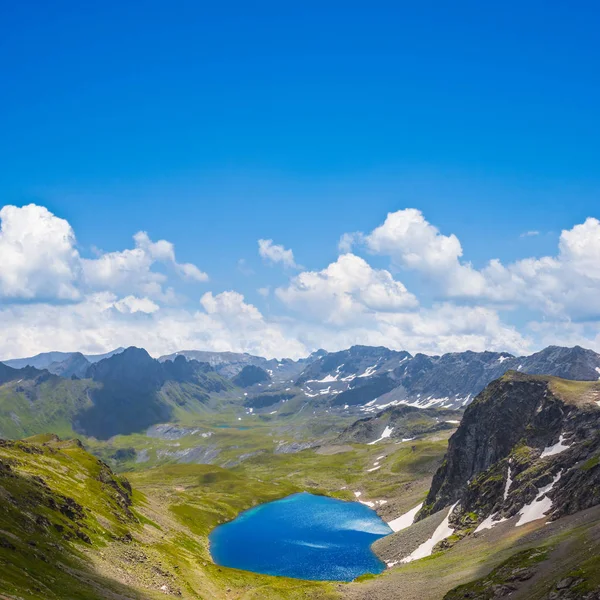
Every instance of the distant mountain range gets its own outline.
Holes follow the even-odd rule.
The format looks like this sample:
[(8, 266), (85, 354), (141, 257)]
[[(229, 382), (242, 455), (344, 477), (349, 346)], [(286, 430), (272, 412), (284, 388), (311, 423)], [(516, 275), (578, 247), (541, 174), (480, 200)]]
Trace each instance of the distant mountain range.
[[(463, 409), (487, 385), (511, 370), (523, 373), (551, 375), (574, 380), (592, 381), (600, 378), (600, 354), (579, 347), (567, 348), (552, 346), (528, 357), (515, 357), (507, 353), (465, 352), (433, 356), (390, 350), (384, 347), (355, 346), (339, 352), (329, 353), (321, 350), (299, 361), (268, 359), (247, 354), (187, 351), (154, 359), (145, 350), (137, 348), (118, 349), (104, 355), (84, 355), (80, 353), (45, 353), (29, 358), (8, 360), (0, 364), (0, 436), (16, 438), (50, 430), (66, 436), (78, 433), (101, 438), (141, 431), (154, 424), (176, 420), (186, 411), (209, 410), (219, 411), (223, 401), (240, 414), (251, 411), (290, 416), (309, 407), (313, 414), (340, 412), (368, 418), (356, 431), (347, 433), (348, 439), (367, 440), (369, 436), (380, 436), (400, 415), (385, 410), (404, 405), (420, 408)], [(438, 428), (433, 415), (428, 415), (427, 430)], [(403, 435), (399, 428), (394, 435)]]
[(600, 379), (600, 354), (577, 346), (572, 348), (552, 346), (526, 357), (516, 357), (508, 353), (480, 352), (470, 351), (433, 356), (392, 351), (384, 347), (355, 346), (347, 350), (324, 355), (313, 362), (299, 375), (296, 382), (308, 397), (329, 397), (333, 406), (360, 406), (367, 412), (376, 412), (389, 405), (407, 404), (421, 408), (437, 406), (448, 408), (465, 407), (489, 383), (511, 370), (532, 374), (553, 375), (568, 379), (590, 381)]
[[(84, 378), (67, 378), (28, 366), (18, 370), (0, 363), (0, 437), (17, 438), (52, 430), (66, 436), (79, 433), (103, 439), (116, 435), (143, 431), (151, 425), (175, 419), (178, 412), (199, 410), (212, 393), (222, 393), (234, 387), (232, 383), (215, 372), (209, 364), (179, 357), (172, 361), (158, 362), (142, 349), (132, 347), (89, 365)], [(65, 360), (72, 360), (73, 354)]]
[(208, 363), (214, 368), (216, 372), (225, 377), (231, 378), (238, 374), (245, 366), (255, 366), (264, 370), (277, 382), (281, 383), (295, 379), (316, 357), (321, 356), (324, 351), (320, 351), (297, 361), (285, 358), (280, 360), (276, 359), (269, 359), (244, 353), (203, 351), (195, 350), (186, 350), (159, 357), (159, 361), (173, 360), (178, 356), (182, 356), (189, 360), (195, 360)]
[(47, 369), (50, 373), (66, 377), (70, 377), (74, 375), (80, 377), (84, 377), (90, 365), (124, 351), (124, 348), (121, 347), (103, 354), (89, 355), (85, 355), (79, 352), (48, 352), (38, 354), (32, 357), (4, 360), (2, 364), (18, 369), (28, 366), (38, 369)]

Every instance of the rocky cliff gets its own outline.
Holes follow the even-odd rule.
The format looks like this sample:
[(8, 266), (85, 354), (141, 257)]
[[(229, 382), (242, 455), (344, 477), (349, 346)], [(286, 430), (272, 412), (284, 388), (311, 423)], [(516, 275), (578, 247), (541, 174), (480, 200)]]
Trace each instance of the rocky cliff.
[(540, 518), (552, 519), (600, 504), (600, 383), (571, 381), (548, 376), (531, 376), (512, 371), (487, 387), (466, 410), (459, 428), (450, 440), (446, 458), (434, 477), (430, 491), (417, 521), (447, 506), (460, 503), (452, 515), (451, 522), (457, 531), (465, 533), (492, 527), (504, 520), (517, 516), (519, 525)]

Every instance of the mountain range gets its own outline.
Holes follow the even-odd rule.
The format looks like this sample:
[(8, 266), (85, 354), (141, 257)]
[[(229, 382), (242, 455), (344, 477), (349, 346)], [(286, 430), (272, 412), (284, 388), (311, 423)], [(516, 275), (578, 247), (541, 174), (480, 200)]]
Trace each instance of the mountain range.
[(106, 353), (100, 354), (91, 354), (85, 355), (79, 352), (60, 352), (56, 351), (41, 353), (31, 357), (4, 360), (2, 362), (6, 365), (16, 369), (20, 369), (27, 366), (33, 367), (40, 370), (44, 369), (53, 374), (67, 377), (76, 376), (83, 377), (90, 365), (124, 351), (121, 347)]
[(600, 377), (600, 354), (579, 347), (567, 348), (552, 346), (530, 356), (516, 357), (506, 353), (464, 352), (433, 356), (390, 350), (384, 347), (354, 346), (346, 350), (330, 353), (321, 350), (299, 361), (267, 359), (246, 354), (188, 351), (154, 359), (145, 350), (136, 348), (118, 349), (105, 355), (86, 356), (79, 353), (44, 353), (31, 358), (15, 359), (0, 363), (0, 435), (18, 437), (51, 430), (63, 435), (73, 432), (100, 438), (143, 431), (151, 425), (172, 420), (206, 406), (210, 398), (231, 403), (233, 410), (292, 414), (310, 407), (313, 413), (336, 412), (374, 417), (377, 424), (363, 426), (377, 435), (382, 434), (392, 413), (384, 418), (376, 416), (387, 409), (402, 405), (425, 408), (463, 409), (488, 384), (510, 370), (523, 373), (552, 375), (574, 380), (593, 381)]

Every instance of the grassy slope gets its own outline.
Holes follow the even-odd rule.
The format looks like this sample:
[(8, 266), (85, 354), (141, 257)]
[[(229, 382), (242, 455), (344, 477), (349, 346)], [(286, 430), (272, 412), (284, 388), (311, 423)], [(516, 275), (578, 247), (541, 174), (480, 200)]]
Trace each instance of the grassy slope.
[(12, 439), (17, 439), (44, 432), (51, 431), (62, 437), (71, 437), (75, 435), (72, 426), (72, 416), (79, 410), (92, 404), (86, 392), (93, 383), (89, 381), (74, 381), (56, 378), (51, 378), (36, 386), (33, 381), (11, 382), (0, 387), (0, 437)]
[(107, 597), (108, 592), (99, 592), (100, 589), (113, 591), (116, 597), (138, 597), (134, 592), (97, 574), (83, 558), (86, 549), (93, 547), (100, 548), (125, 535), (138, 521), (123, 502), (127, 495), (126, 483), (118, 478), (111, 478), (105, 466), (73, 442), (57, 443), (47, 439), (49, 445), (3, 442), (0, 447), (0, 589), (7, 595), (15, 594), (23, 599), (91, 599)]

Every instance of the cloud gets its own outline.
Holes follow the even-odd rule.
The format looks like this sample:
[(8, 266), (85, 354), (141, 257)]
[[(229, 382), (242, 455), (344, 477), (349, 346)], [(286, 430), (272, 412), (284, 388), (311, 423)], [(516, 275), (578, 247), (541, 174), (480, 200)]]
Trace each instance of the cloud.
[(389, 256), (393, 263), (401, 268), (420, 272), (441, 297), (458, 301), (468, 301), (510, 309), (525, 307), (530, 310), (538, 310), (549, 316), (576, 319), (600, 319), (597, 299), (600, 293), (600, 220), (590, 217), (583, 223), (561, 232), (557, 255), (538, 258), (525, 258), (506, 265), (497, 259), (492, 259), (479, 271), (462, 259), (463, 251), (460, 241), (454, 234), (445, 235), (425, 219), (418, 209), (406, 209), (388, 214), (384, 223), (368, 234), (352, 234), (354, 240), (360, 239), (362, 244), (372, 253)]
[(540, 234), (540, 232), (536, 230), (530, 230), (532, 231), (528, 231), (521, 233), (519, 237), (524, 238), (528, 237), (532, 237), (539, 236)]
[(600, 308), (597, 303), (600, 292), (600, 221), (590, 217), (583, 223), (561, 232), (557, 255), (538, 258), (525, 258), (504, 266), (499, 260), (492, 260), (481, 272), (485, 280), (484, 291), (477, 298), (482, 301), (487, 300), (508, 303), (541, 311), (545, 315), (562, 319), (585, 320), (589, 319), (596, 320), (600, 318)]
[(242, 258), (238, 260), (237, 265), (237, 270), (245, 276), (248, 277), (254, 275), (254, 270), (250, 267), (248, 266), (247, 261), (243, 258)]
[(197, 266), (191, 263), (175, 263), (176, 270), (179, 272), (182, 277), (186, 279), (191, 281), (202, 282), (206, 282), (209, 278), (207, 274), (199, 269)]
[[(519, 353), (526, 352), (532, 343), (513, 327), (502, 322), (497, 311), (488, 307), (457, 306), (449, 302), (438, 303), (429, 308), (420, 306), (416, 297), (400, 282), (394, 279), (388, 270), (372, 268), (364, 259), (353, 254), (344, 254), (322, 271), (314, 272), (303, 272), (292, 278), (288, 286), (276, 289), (275, 294), (286, 306), (299, 314), (299, 322), (289, 325), (291, 331), (309, 347), (344, 348), (354, 344), (381, 345), (397, 349), (438, 354), (451, 351), (476, 350), (506, 350)], [(308, 318), (312, 319), (310, 326), (305, 325)]]
[(285, 305), (295, 310), (310, 314), (329, 323), (344, 324), (358, 319), (367, 312), (380, 311), (389, 311), (414, 308), (419, 304), (414, 295), (408, 292), (404, 285), (394, 279), (388, 271), (373, 269), (364, 259), (352, 254), (346, 254), (339, 257), (337, 261), (321, 271), (304, 271), (292, 279), (289, 286), (278, 288), (275, 293)]
[(0, 297), (13, 300), (52, 299), (63, 301), (77, 301), (81, 296), (78, 284), (81, 276), (81, 266), (79, 254), (75, 248), (75, 235), (68, 222), (55, 216), (45, 208), (34, 204), (20, 208), (13, 206), (4, 206), (0, 211)]
[(390, 256), (394, 263), (401, 267), (423, 273), (443, 287), (449, 296), (479, 295), (485, 284), (484, 278), (467, 263), (462, 263), (460, 259), (463, 254), (461, 243), (454, 234), (448, 236), (444, 235), (424, 218), (420, 210), (410, 208), (388, 214), (384, 223), (367, 235), (360, 236), (367, 248), (373, 253)]
[(163, 264), (171, 267), (182, 278), (194, 281), (207, 281), (207, 275), (191, 263), (177, 263), (173, 244), (165, 240), (152, 241), (146, 232), (139, 232), (134, 235), (135, 248), (105, 253), (97, 250), (95, 258), (82, 258), (76, 246), (76, 236), (70, 224), (65, 220), (56, 216), (44, 207), (32, 204), (24, 207), (4, 206), (0, 211), (0, 254), (2, 262), (0, 273), (0, 297), (5, 301), (80, 301), (91, 292), (109, 290), (125, 294), (141, 294), (145, 296), (168, 298), (173, 296), (172, 290), (163, 288), (168, 279), (166, 274), (152, 270), (155, 264)]
[(276, 264), (280, 263), (287, 268), (301, 268), (295, 263), (292, 249), (286, 249), (281, 245), (274, 244), (272, 239), (258, 239), (259, 255), (267, 262), (271, 264)]
[(164, 290), (163, 285), (167, 280), (167, 276), (163, 273), (153, 271), (152, 267), (157, 263), (169, 265), (183, 278), (192, 281), (203, 282), (208, 280), (208, 276), (194, 265), (190, 263), (178, 263), (175, 254), (174, 245), (166, 240), (152, 241), (146, 232), (141, 231), (134, 235), (135, 248), (101, 254), (97, 259), (81, 259), (86, 285), (95, 290), (111, 290), (119, 292), (136, 291), (150, 296), (163, 297), (171, 292)]
[[(287, 283), (274, 290), (278, 307), (270, 307), (267, 317), (235, 290), (205, 292), (199, 299), (175, 302), (175, 281), (205, 282), (208, 276), (192, 263), (178, 263), (174, 245), (166, 240), (153, 241), (145, 231), (134, 234), (133, 247), (111, 252), (97, 251), (92, 258), (81, 257), (72, 226), (43, 207), (31, 205), (21, 208), (6, 206), (0, 210), (0, 326), (0, 357), (24, 356), (47, 350), (79, 350), (98, 353), (117, 346), (140, 345), (157, 355), (187, 348), (245, 352), (271, 357), (300, 357), (321, 346), (333, 351), (355, 344), (381, 345), (416, 352), (439, 353), (467, 350), (507, 350), (520, 355), (548, 343), (577, 343), (600, 350), (600, 221), (592, 217), (562, 232), (553, 256), (526, 257), (508, 264), (494, 258), (479, 270), (464, 259), (462, 244), (456, 235), (438, 230), (416, 209), (395, 211), (370, 233), (354, 233), (343, 236), (339, 247), (349, 250), (321, 269), (303, 271), (290, 251), (270, 240), (259, 240), (259, 251), (265, 261), (301, 270), (291, 274)], [(413, 271), (435, 291), (422, 302), (401, 280), (403, 271)], [(375, 267), (356, 253), (360, 250), (389, 258), (394, 271)], [(531, 316), (531, 322), (520, 330), (504, 320), (513, 311)], [(265, 297), (271, 294), (267, 285), (257, 291)]]
[(128, 296), (114, 303), (114, 307), (122, 313), (128, 313), (130, 314), (138, 312), (149, 314), (153, 313), (159, 310), (160, 307), (154, 302), (147, 298), (140, 298), (133, 296)]
[(167, 307), (155, 311), (149, 299), (125, 298), (120, 300), (112, 292), (97, 292), (89, 295), (76, 304), (14, 304), (0, 307), (0, 318), (3, 334), (0, 338), (0, 358), (26, 356), (45, 351), (56, 350), (70, 351), (77, 350), (88, 353), (102, 352), (113, 347), (134, 345), (145, 348), (155, 356), (187, 348), (194, 348), (218, 351), (246, 352), (271, 357), (289, 356), (295, 358), (307, 355), (309, 351), (302, 343), (287, 334), (279, 324), (267, 321), (254, 306), (245, 303), (243, 297), (235, 292), (203, 295), (201, 310)]
[(264, 287), (258, 288), (257, 292), (262, 296), (266, 298), (267, 297), (270, 295), (270, 286), (266, 286)]

